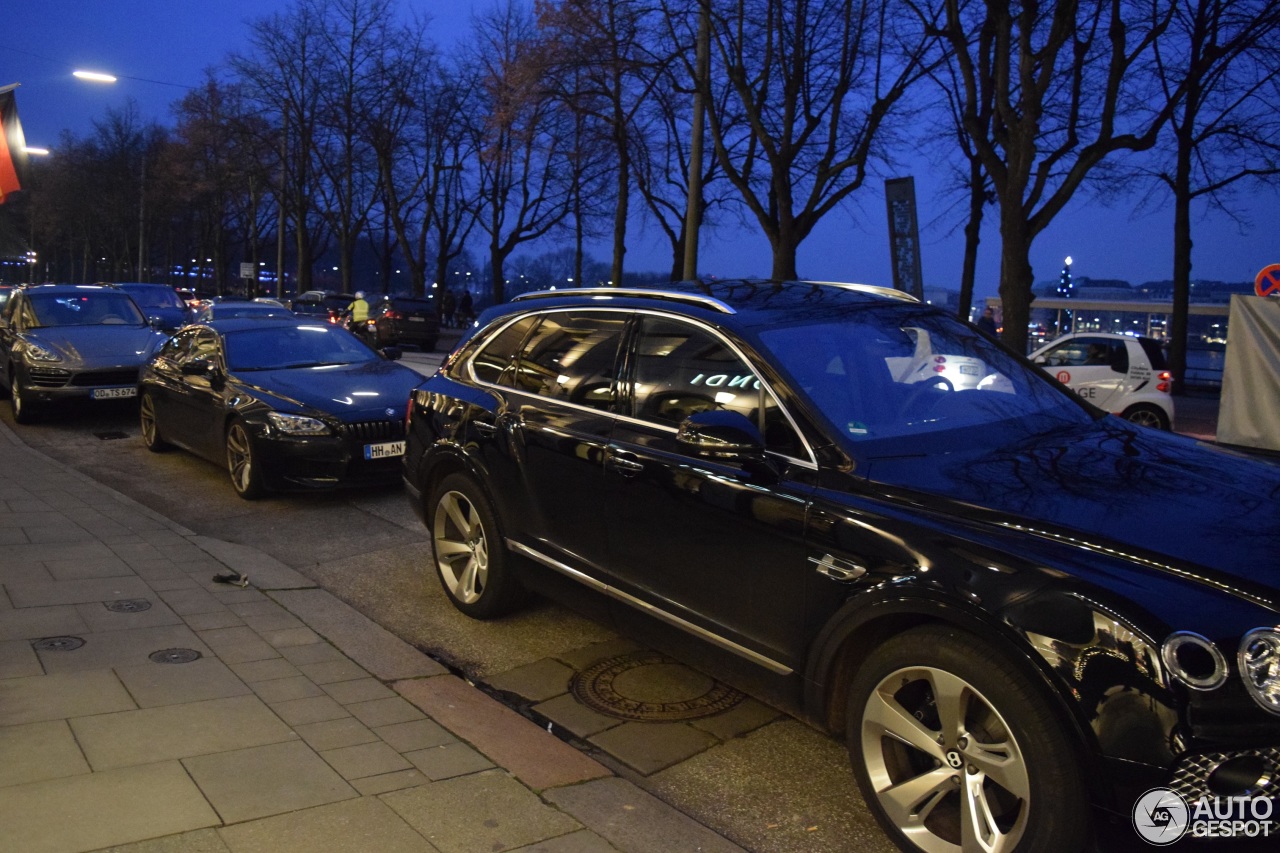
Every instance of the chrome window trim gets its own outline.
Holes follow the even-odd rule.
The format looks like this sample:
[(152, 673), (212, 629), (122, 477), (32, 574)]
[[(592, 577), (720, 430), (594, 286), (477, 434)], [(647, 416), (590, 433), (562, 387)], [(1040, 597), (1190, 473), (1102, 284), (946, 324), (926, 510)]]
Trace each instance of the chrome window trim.
[(921, 302), (918, 298), (909, 293), (889, 287), (849, 282), (819, 281), (812, 280), (803, 280), (799, 283), (834, 287), (866, 294), (880, 296), (915, 303)]
[(705, 640), (716, 646), (760, 665), (778, 675), (789, 675), (793, 672), (792, 668), (690, 622), (681, 617), (646, 602), (575, 569), (528, 546), (510, 539), (505, 539), (508, 548), (611, 598), (655, 617), (660, 620)]
[(736, 314), (736, 310), (723, 301), (706, 295), (683, 292), (640, 288), (600, 287), (596, 288), (574, 288), (562, 290), (534, 291), (518, 295), (512, 301), (523, 301), (561, 296), (578, 296), (605, 300), (617, 297), (629, 297), (648, 298), (688, 303), (711, 309), (723, 314)]
[[(475, 385), (551, 402), (585, 412), (593, 413), (675, 434), (679, 429), (665, 424), (613, 413), (571, 402), (558, 400), (510, 386), (503, 386), (477, 378), (473, 366), (474, 360), (489, 342), (515, 323), (535, 312), (517, 314), (508, 322), (492, 330), (465, 364), (467, 378)], [(602, 306), (567, 306), (535, 313), (548, 314), (576, 311), (601, 312), (621, 312), (633, 315), (652, 315), (688, 323), (702, 328), (719, 340), (743, 362), (754, 368), (754, 363), (737, 347), (714, 328), (684, 315), (649, 309), (625, 308)], [(767, 450), (769, 455), (786, 460), (806, 470), (819, 470), (813, 448), (789, 411), (757, 369), (752, 371), (776, 403), (808, 454), (807, 459)]]

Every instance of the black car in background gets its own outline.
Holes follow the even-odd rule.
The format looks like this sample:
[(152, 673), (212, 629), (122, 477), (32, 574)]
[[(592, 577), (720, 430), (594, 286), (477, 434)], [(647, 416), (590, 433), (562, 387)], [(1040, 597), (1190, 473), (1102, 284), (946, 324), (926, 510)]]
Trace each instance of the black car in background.
[(371, 299), (366, 335), (374, 346), (393, 346), (412, 345), (423, 351), (431, 351), (435, 349), (440, 332), (440, 323), (433, 300), (399, 296), (384, 296), (379, 299)]
[(100, 401), (135, 397), (140, 368), (166, 337), (149, 323), (130, 295), (114, 287), (102, 285), (38, 285), (15, 289), (0, 313), (0, 390), (9, 393), (14, 419), (19, 423), (31, 423), (54, 403), (71, 400)]
[[(1203, 796), (1260, 796), (1275, 807), (1273, 782), (1280, 778), (1280, 627), (1280, 466), (1125, 422), (1089, 405), (967, 324), (893, 290), (805, 282), (715, 281), (647, 291), (611, 288), (534, 294), (488, 311), (440, 370), (413, 393), (404, 463), (406, 491), (434, 541), (433, 567), (444, 592), (461, 612), (482, 619), (518, 607), (526, 589), (561, 590), (567, 579), (603, 597), (616, 621), (655, 637), (655, 619), (694, 639), (749, 663), (808, 719), (845, 737), (860, 790), (887, 834), (905, 850), (1085, 851), (1108, 812), (1127, 830), (1140, 794), (1163, 785), (1192, 804)], [(923, 332), (934, 350), (970, 367), (964, 387), (909, 369)]]
[(175, 330), (188, 323), (193, 313), (179, 293), (171, 285), (150, 283), (116, 283), (114, 286), (130, 295), (150, 321), (158, 321), (158, 327), (169, 332)]
[(306, 319), (250, 319), (238, 318), (188, 326), (168, 341), (145, 367), (138, 384), (142, 438), (149, 450), (160, 451), (173, 443), (227, 468), (233, 488), (242, 498), (255, 499), (268, 490), (302, 489), (396, 482), (403, 445), (404, 410), (409, 393), (421, 376), (393, 360), (397, 353), (376, 354), (344, 329)]

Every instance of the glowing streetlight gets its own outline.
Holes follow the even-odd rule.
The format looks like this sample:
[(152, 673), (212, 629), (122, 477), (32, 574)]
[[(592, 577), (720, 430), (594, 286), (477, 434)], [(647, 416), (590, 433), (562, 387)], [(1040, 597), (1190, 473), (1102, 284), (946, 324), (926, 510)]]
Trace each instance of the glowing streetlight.
[(24, 148), (28, 155), (39, 156), (48, 156), (50, 153), (49, 149), (40, 147), (29, 147), (30, 146)]
[(106, 73), (83, 70), (75, 70), (72, 75), (79, 79), (92, 82), (105, 83), (113, 83), (117, 82), (117, 77)]

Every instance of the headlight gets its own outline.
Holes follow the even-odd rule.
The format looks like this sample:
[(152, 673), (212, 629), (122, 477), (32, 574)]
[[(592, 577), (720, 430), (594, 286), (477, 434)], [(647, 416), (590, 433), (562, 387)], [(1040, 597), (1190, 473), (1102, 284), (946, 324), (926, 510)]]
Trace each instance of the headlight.
[(1238, 660), (1240, 671), (1248, 691), (1259, 705), (1269, 712), (1280, 715), (1280, 632), (1273, 628), (1257, 628), (1245, 635), (1239, 647)]
[(30, 360), (44, 362), (58, 362), (62, 360), (61, 356), (55, 351), (42, 345), (28, 341), (25, 346), (26, 352)]
[(330, 433), (329, 427), (323, 422), (315, 418), (274, 412), (270, 412), (267, 416), (269, 422), (272, 427), (284, 434), (302, 436), (326, 435)]

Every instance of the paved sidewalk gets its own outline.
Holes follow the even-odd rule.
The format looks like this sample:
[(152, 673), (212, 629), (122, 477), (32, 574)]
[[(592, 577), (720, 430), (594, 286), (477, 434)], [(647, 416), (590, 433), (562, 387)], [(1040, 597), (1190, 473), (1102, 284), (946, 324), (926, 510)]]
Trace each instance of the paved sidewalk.
[[(110, 849), (151, 853), (271, 851), (546, 851), (550, 853), (725, 851), (740, 849), (456, 677), (293, 570), (256, 550), (201, 536), (28, 448), (0, 423), (0, 848), (28, 853)], [(211, 580), (230, 569), (248, 576), (245, 589)]]

